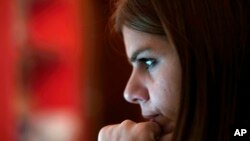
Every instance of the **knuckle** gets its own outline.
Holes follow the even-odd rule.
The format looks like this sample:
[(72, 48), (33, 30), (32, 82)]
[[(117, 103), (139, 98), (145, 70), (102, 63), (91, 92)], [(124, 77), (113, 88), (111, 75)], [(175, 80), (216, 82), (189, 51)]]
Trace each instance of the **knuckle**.
[(98, 141), (102, 141), (106, 140), (107, 137), (112, 131), (113, 126), (109, 125), (108, 126), (102, 127), (99, 132), (98, 135)]
[(98, 141), (102, 141), (105, 140), (105, 127), (101, 129), (98, 134)]
[(104, 128), (101, 128), (98, 134), (98, 137), (103, 137), (105, 134), (107, 130), (107, 127), (102, 127)]
[(106, 126), (104, 127), (102, 127), (99, 132), (99, 134), (104, 134), (108, 127)]
[(138, 123), (135, 127), (133, 132), (136, 134), (140, 134), (142, 138), (146, 137), (144, 138), (151, 138), (149, 139), (153, 138), (154, 135), (152, 134), (154, 134), (152, 124), (148, 122), (144, 123), (146, 122), (142, 123)]
[(149, 124), (145, 123), (138, 123), (136, 126), (137, 129), (140, 130), (144, 130), (148, 128), (149, 126)]
[(134, 122), (130, 120), (124, 120), (120, 125), (123, 127), (130, 126), (134, 124)]
[(133, 133), (143, 135), (145, 132), (145, 126), (141, 125), (138, 125), (134, 127), (133, 132)]

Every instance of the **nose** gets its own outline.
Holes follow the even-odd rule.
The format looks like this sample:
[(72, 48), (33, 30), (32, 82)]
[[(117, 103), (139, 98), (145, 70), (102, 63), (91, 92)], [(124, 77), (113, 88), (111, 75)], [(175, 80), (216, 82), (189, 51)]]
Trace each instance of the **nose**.
[(140, 75), (138, 75), (134, 70), (131, 75), (124, 91), (124, 96), (125, 100), (131, 103), (138, 104), (143, 103), (149, 100), (149, 95), (148, 90), (146, 86), (144, 81), (142, 80)]

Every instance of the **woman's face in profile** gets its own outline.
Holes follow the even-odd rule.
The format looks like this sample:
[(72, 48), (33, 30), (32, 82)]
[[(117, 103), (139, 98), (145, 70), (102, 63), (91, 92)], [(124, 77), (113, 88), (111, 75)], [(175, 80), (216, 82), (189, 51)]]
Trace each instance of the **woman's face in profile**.
[(125, 89), (124, 94), (125, 99), (129, 102), (139, 104), (142, 112), (142, 116), (147, 119), (154, 121), (160, 125), (163, 131), (163, 140), (167, 140), (171, 138), (172, 132), (177, 118), (179, 103), (181, 87), (181, 67), (179, 57), (177, 52), (174, 46), (171, 42), (167, 40), (165, 36), (161, 36), (138, 31), (124, 26), (123, 29), (123, 34), (124, 40), (127, 56), (129, 60), (133, 67), (132, 73)]

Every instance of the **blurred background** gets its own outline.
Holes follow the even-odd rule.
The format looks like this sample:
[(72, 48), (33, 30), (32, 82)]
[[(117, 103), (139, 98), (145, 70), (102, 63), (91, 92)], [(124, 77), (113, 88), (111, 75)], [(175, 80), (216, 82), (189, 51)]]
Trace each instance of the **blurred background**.
[[(98, 132), (102, 126), (121, 122), (125, 119), (140, 120), (140, 112), (138, 106), (127, 103), (123, 98), (122, 94), (130, 73), (131, 69), (126, 60), (124, 53), (122, 43), (118, 44), (112, 42), (117, 39), (110, 36), (107, 26), (111, 11), (112, 0), (0, 0), (0, 141), (96, 141)], [(117, 47), (122, 50), (113, 49)]]

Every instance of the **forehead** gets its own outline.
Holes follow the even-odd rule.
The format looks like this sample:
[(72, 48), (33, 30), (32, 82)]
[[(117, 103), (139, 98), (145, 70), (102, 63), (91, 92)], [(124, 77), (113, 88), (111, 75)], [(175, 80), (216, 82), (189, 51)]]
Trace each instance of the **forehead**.
[(166, 51), (169, 45), (165, 36), (155, 35), (157, 34), (151, 34), (144, 32), (138, 31), (125, 26), (123, 26), (122, 30), (124, 42), (126, 50), (128, 57), (131, 56), (132, 53), (138, 51), (136, 50), (147, 48), (148, 50), (159, 51), (159, 52)]

